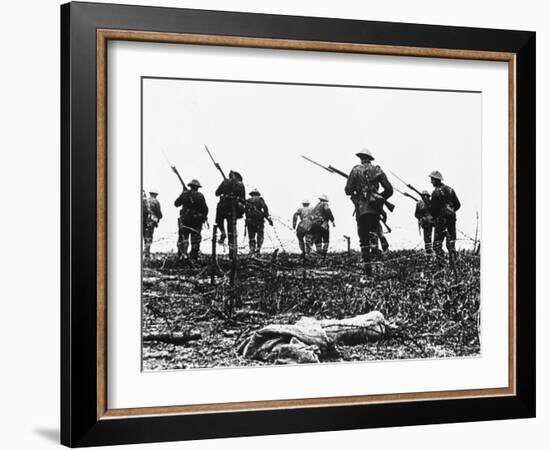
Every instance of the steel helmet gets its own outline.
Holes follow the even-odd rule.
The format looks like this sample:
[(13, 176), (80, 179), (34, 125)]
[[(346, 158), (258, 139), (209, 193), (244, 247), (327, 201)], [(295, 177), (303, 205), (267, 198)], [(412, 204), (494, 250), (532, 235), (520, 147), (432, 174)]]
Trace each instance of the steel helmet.
[(430, 196), (429, 192), (427, 190), (423, 190), (421, 193), (421, 196)]
[(327, 202), (329, 201), (328, 197), (325, 194), (321, 195), (319, 198), (318, 196), (319, 200)]
[(202, 186), (198, 180), (197, 179), (193, 179), (187, 184), (190, 186), (202, 187)]
[(303, 205), (309, 205), (310, 203), (311, 202), (307, 199), (304, 199), (302, 202)]
[(251, 190), (250, 193), (251, 196), (254, 195), (260, 196), (261, 195), (258, 189), (256, 188), (255, 188)]
[(375, 159), (370, 150), (366, 148), (363, 149), (356, 153), (356, 156), (361, 157), (367, 157), (373, 160)]
[(231, 170), (229, 173), (230, 178), (232, 175), (236, 177), (239, 181), (243, 181), (243, 177), (242, 176), (239, 172)]
[(157, 188), (154, 187), (149, 189), (149, 193), (153, 194), (157, 194), (158, 196), (158, 192), (159, 193)]
[(435, 170), (430, 173), (429, 176), (431, 178), (437, 179), (441, 181), (443, 180), (443, 176), (442, 175), (439, 171)]

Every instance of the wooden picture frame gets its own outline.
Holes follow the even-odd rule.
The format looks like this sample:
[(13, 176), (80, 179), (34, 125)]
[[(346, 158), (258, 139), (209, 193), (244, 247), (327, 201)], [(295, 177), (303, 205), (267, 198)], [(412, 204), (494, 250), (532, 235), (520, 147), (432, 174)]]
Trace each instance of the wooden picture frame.
[[(81, 446), (352, 429), (359, 428), (533, 417), (535, 413), (535, 109), (535, 33), (529, 32), (359, 21), (86, 3), (69, 3), (61, 7), (61, 143), (61, 225), (61, 442), (69, 446)], [(184, 405), (116, 410), (107, 406), (106, 322), (107, 226), (107, 128), (106, 105), (107, 44), (108, 40), (119, 40), (352, 53), (506, 61), (509, 68), (509, 311), (509, 384), (507, 388), (436, 392), (209, 404), (200, 406)]]

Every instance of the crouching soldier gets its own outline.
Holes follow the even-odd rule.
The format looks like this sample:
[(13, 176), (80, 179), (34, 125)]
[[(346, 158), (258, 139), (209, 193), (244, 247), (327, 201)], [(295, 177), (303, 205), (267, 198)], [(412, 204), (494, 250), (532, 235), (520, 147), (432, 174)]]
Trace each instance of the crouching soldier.
[(152, 243), (154, 231), (162, 217), (162, 213), (160, 203), (157, 197), (159, 192), (155, 189), (151, 189), (149, 192), (150, 196), (146, 200), (146, 204), (147, 214), (147, 218), (145, 221), (145, 226), (143, 231), (144, 241), (144, 258), (150, 258), (150, 248)]
[(329, 222), (332, 222), (332, 226), (335, 227), (334, 217), (328, 203), (329, 201), (327, 195), (321, 195), (319, 198), (319, 202), (313, 209), (311, 213), (311, 226), (310, 230), (317, 252), (325, 257), (328, 251), (330, 237), (330, 233)]
[(227, 232), (229, 236), (229, 243), (230, 249), (236, 251), (237, 247), (236, 226), (237, 220), (243, 217), (246, 205), (245, 190), (242, 177), (238, 172), (230, 171), (228, 178), (223, 180), (214, 194), (220, 198), (216, 211), (216, 223), (221, 233), (219, 241), (221, 243), (225, 242), (226, 234), (225, 222), (227, 224)]
[(434, 243), (434, 250), (440, 261), (444, 259), (444, 253), (442, 248), (443, 240), (446, 239), (446, 246), (449, 253), (449, 258), (452, 265), (455, 259), (456, 223), (456, 211), (460, 210), (461, 204), (454, 190), (449, 186), (444, 184), (442, 174), (438, 171), (434, 171), (429, 174), (431, 182), (434, 187), (431, 197), (430, 204), (431, 204), (430, 211), (435, 220)]
[(424, 190), (421, 194), (421, 199), (416, 203), (415, 216), (418, 221), (418, 227), (422, 230), (426, 254), (433, 254), (432, 245), (432, 240), (433, 230), (435, 222), (430, 210), (430, 195), (428, 191)]
[(257, 189), (253, 189), (250, 193), (250, 197), (246, 201), (246, 217), (245, 222), (247, 229), (249, 240), (249, 250), (250, 254), (260, 253), (264, 238), (264, 220), (267, 219), (271, 226), (273, 223), (269, 215), (268, 207), (260, 193)]
[(292, 223), (292, 227), (296, 230), (296, 234), (301, 252), (302, 252), (302, 256), (308, 255), (311, 250), (311, 238), (310, 234), (311, 228), (311, 215), (312, 211), (309, 200), (303, 200), (302, 205), (293, 215)]
[(203, 195), (197, 190), (202, 186), (198, 180), (194, 179), (188, 183), (189, 189), (184, 190), (174, 203), (175, 207), (181, 207), (180, 214), (178, 221), (178, 241), (177, 245), (179, 258), (183, 259), (187, 258), (189, 243), (189, 239), (191, 242), (191, 251), (189, 255), (191, 259), (197, 259), (199, 255), (200, 246), (202, 238), (201, 233), (203, 225), (207, 221), (208, 208)]

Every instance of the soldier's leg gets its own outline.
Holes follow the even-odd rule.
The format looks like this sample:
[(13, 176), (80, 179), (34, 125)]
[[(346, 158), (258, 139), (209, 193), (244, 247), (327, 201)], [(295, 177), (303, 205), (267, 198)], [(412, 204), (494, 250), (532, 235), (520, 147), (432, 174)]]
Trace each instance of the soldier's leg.
[(299, 246), (300, 249), (302, 254), (305, 254), (305, 246), (304, 241), (305, 235), (304, 231), (300, 228), (299, 227), (296, 231), (296, 235), (298, 240)]
[(143, 230), (144, 244), (144, 249), (143, 253), (145, 258), (149, 258), (150, 256), (150, 249), (152, 242), (153, 230), (151, 227), (147, 227)]
[(257, 231), (256, 226), (253, 222), (249, 222), (246, 224), (249, 240), (249, 253), (255, 253), (256, 249), (256, 233)]
[(357, 218), (357, 223), (358, 235), (360, 243), (362, 258), (365, 263), (370, 261), (370, 255), (369, 238), (367, 222), (367, 214), (363, 214)]
[(216, 217), (215, 221), (219, 231), (220, 232), (219, 243), (224, 243), (225, 241), (226, 236), (226, 232), (224, 223), (226, 219), (225, 215), (223, 213), (222, 209), (218, 203), (216, 211)]
[(426, 254), (432, 254), (432, 234), (433, 226), (429, 224), (426, 224), (422, 226), (425, 249)]
[(379, 233), (378, 233), (380, 226), (379, 215), (375, 214), (367, 214), (368, 218), (367, 222), (367, 226), (369, 238), (370, 259), (371, 261), (373, 256), (379, 251), (378, 247)]
[(238, 243), (237, 242), (236, 223), (236, 219), (231, 218), (233, 217), (228, 217), (227, 220), (227, 233), (229, 241), (230, 250), (236, 252)]
[(328, 227), (327, 229), (323, 229), (322, 236), (321, 234), (322, 242), (322, 252), (323, 256), (326, 256), (328, 252), (329, 243), (330, 239), (330, 230)]
[(186, 257), (188, 252), (189, 242), (190, 231), (187, 225), (184, 225), (182, 228), (181, 233), (183, 237), (182, 242), (182, 257)]
[(202, 239), (201, 230), (197, 228), (197, 231), (192, 232), (191, 237), (191, 252), (190, 256), (194, 259), (198, 259), (200, 251), (200, 246)]
[(381, 244), (382, 249), (385, 253), (389, 248), (389, 243), (384, 234), (382, 232), (379, 236)]
[(446, 244), (449, 254), (449, 258), (452, 263), (454, 263), (456, 254), (455, 246), (456, 240), (456, 220), (449, 219), (447, 222), (447, 227)]
[(434, 251), (440, 262), (444, 261), (443, 241), (445, 237), (446, 233), (446, 225), (444, 220), (438, 218), (436, 221), (434, 231), (434, 238), (433, 247)]
[(255, 250), (259, 253), (263, 244), (264, 238), (264, 223), (262, 222), (258, 224), (257, 235), (257, 250)]
[(309, 233), (305, 233), (304, 240), (305, 250), (305, 254), (308, 255), (311, 253), (313, 238), (311, 234)]

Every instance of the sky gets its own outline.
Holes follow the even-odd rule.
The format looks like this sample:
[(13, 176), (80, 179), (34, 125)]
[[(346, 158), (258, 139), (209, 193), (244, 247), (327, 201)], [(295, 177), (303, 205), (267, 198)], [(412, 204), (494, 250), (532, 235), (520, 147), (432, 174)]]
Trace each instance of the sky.
[[(276, 247), (292, 252), (299, 251), (294, 232), (289, 228), (293, 214), (304, 199), (309, 199), (313, 207), (320, 195), (327, 194), (337, 227), (331, 228), (331, 250), (344, 250), (346, 246), (344, 235), (350, 236), (352, 248), (359, 248), (352, 202), (344, 193), (345, 179), (315, 166), (301, 158), (303, 154), (325, 165), (331, 165), (347, 173), (360, 162), (354, 153), (368, 147), (394, 187), (413, 194), (390, 171), (422, 190), (432, 190), (428, 175), (433, 169), (442, 172), (445, 182), (454, 188), (462, 204), (457, 216), (457, 228), (470, 237), (475, 237), (477, 212), (481, 210), (481, 94), (472, 92), (450, 92), (378, 88), (268, 84), (245, 82), (144, 78), (143, 83), (143, 186), (146, 191), (153, 188), (158, 190), (164, 216), (155, 233), (152, 251), (176, 251), (178, 210), (172, 204), (181, 192), (181, 185), (169, 166), (175, 165), (186, 182), (199, 178), (209, 209), (209, 223), (213, 225), (217, 200), (214, 193), (222, 178), (204, 150), (205, 143), (227, 174), (232, 169), (241, 172), (248, 193), (254, 187), (259, 189), (275, 219), (274, 228), (266, 224), (265, 250), (269, 251)], [(386, 235), (392, 249), (421, 247), (422, 243), (414, 213), (415, 203), (396, 191), (390, 200), (397, 208), (387, 217), (392, 232)], [(210, 229), (203, 231), (202, 252), (210, 252)], [(457, 246), (470, 249), (474, 243), (459, 232)], [(245, 245), (244, 223), (239, 222), (239, 245)]]

